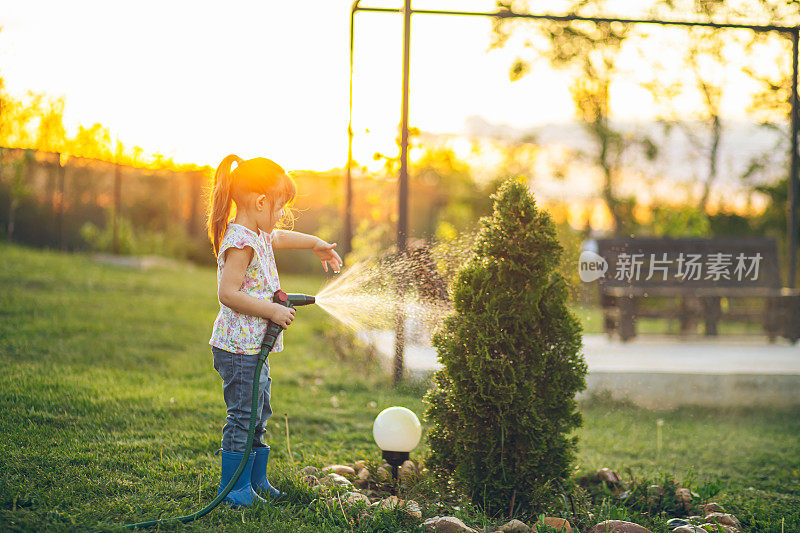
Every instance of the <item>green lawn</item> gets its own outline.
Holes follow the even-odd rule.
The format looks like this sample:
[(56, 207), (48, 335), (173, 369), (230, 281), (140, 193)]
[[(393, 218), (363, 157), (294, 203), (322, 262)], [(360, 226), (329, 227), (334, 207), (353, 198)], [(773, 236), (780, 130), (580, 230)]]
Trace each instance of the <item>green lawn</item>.
[[(69, 255), (0, 244), (0, 434), (0, 530), (82, 530), (191, 513), (214, 499), (219, 481), (219, 458), (212, 455), (219, 446), (226, 409), (207, 341), (217, 308), (215, 271), (193, 268), (138, 270), (99, 264), (84, 255)], [(392, 388), (390, 378), (358, 350), (342, 358), (321, 332), (332, 329), (332, 321), (314, 306), (299, 309), (296, 321), (286, 333), (286, 351), (271, 358), (273, 416), (268, 428), (271, 481), (293, 495), (292, 502), (276, 507), (233, 510), (221, 506), (192, 524), (162, 526), (161, 530), (300, 531), (415, 531), (399, 513), (382, 513), (375, 520), (351, 521), (343, 512), (313, 501), (310, 492), (293, 484), (284, 414), (288, 415), (291, 452), (297, 466), (351, 462), (362, 457), (377, 462), (380, 455), (372, 440), (371, 425), (375, 415), (388, 406), (404, 405), (422, 416), (425, 381)], [(657, 413), (596, 398), (581, 405), (584, 417), (576, 475), (608, 465), (626, 478), (655, 479), (667, 472), (697, 488), (716, 482), (721, 491), (714, 499), (730, 509), (752, 531), (782, 532), (800, 531), (800, 409), (723, 409), (689, 408)], [(490, 523), (470, 506), (460, 501), (457, 509), (438, 507), (430, 487), (420, 483), (408, 496), (420, 500), (424, 517), (455, 513), (474, 527)], [(282, 275), (282, 285), (290, 291), (316, 293), (324, 278)], [(594, 509), (597, 520), (625, 512), (612, 504)], [(639, 522), (661, 532), (668, 516), (655, 516)], [(656, 419), (663, 419), (664, 446), (657, 457)], [(424, 439), (412, 456), (423, 459), (426, 449)]]

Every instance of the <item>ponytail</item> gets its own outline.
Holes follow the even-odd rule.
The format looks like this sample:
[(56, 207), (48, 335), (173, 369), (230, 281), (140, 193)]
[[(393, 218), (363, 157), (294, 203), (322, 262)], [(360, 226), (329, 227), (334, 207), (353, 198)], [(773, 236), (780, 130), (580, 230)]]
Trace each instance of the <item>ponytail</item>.
[(211, 192), (207, 223), (209, 238), (213, 245), (214, 256), (218, 254), (219, 247), (231, 214), (232, 204), (231, 177), (231, 166), (233, 162), (240, 164), (244, 161), (238, 156), (232, 154), (225, 157), (217, 167)]

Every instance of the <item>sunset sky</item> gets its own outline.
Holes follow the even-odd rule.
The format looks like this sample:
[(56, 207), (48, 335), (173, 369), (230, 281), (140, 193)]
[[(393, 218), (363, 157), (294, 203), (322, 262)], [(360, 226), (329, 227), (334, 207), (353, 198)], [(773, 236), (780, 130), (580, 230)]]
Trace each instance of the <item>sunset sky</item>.
[[(28, 90), (65, 96), (67, 125), (102, 123), (125, 143), (140, 145), (147, 153), (159, 152), (182, 162), (216, 165), (228, 152), (246, 157), (267, 156), (289, 169), (324, 170), (345, 165), (347, 153), (348, 51), (350, 0), (317, 0), (301, 2), (243, 1), (234, 2), (136, 1), (0, 1), (0, 71), (11, 94), (21, 95)], [(533, 73), (514, 83), (508, 80), (508, 67), (521, 50), (522, 35), (509, 47), (488, 52), (491, 24), (488, 18), (417, 15), (412, 20), (411, 97), (411, 125), (432, 132), (460, 132), (467, 117), (478, 114), (490, 122), (522, 127), (573, 119), (567, 73), (554, 71), (544, 61), (534, 64)], [(400, 118), (402, 16), (392, 14), (357, 14), (354, 103), (355, 157), (368, 164), (374, 151), (395, 153), (393, 141)], [(654, 113), (647, 94), (633, 83), (615, 85), (612, 104), (617, 118), (647, 118)], [(430, 1), (416, 0), (413, 7), (493, 11), (493, 0)], [(731, 117), (741, 114), (749, 84), (739, 79), (726, 94), (726, 109)], [(399, 6), (401, 1), (364, 0), (364, 5)], [(648, 50), (668, 62), (669, 50)]]

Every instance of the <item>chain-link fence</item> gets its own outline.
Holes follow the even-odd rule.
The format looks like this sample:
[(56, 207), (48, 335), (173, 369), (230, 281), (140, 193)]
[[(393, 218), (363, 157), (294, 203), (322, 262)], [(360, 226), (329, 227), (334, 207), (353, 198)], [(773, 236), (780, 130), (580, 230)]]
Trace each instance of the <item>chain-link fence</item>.
[(0, 191), (0, 230), (11, 240), (27, 244), (70, 250), (94, 248), (117, 253), (159, 253), (158, 246), (166, 247), (170, 236), (185, 242), (186, 257), (194, 241), (205, 239), (204, 220), (204, 188), (211, 169), (178, 171), (127, 166), (81, 157), (68, 157), (58, 153), (29, 150), (2, 148)]

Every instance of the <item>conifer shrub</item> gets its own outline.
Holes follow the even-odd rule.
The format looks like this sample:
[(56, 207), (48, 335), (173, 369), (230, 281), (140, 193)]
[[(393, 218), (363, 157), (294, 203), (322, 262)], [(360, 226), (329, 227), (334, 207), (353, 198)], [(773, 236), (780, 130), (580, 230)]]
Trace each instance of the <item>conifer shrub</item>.
[(582, 326), (566, 305), (569, 295), (567, 279), (557, 271), (563, 250), (557, 239), (554, 223), (548, 213), (537, 208), (533, 197), (525, 185), (511, 178), (495, 192), (493, 214), (481, 219), (481, 227), (472, 256), (462, 265), (452, 285), (453, 312), (444, 319), (432, 338), (443, 367), (435, 373), (433, 387), (425, 394), (429, 452), (425, 462), (436, 478), (469, 495), (473, 503), (489, 515), (510, 513), (513, 499), (514, 511), (543, 512), (557, 495), (556, 489), (568, 476), (577, 446), (577, 437), (568, 434), (583, 423), (574, 395), (586, 387), (587, 366), (580, 351)]

